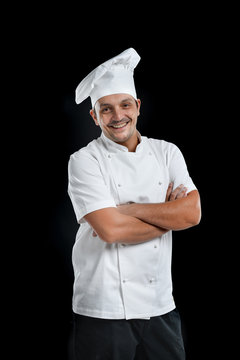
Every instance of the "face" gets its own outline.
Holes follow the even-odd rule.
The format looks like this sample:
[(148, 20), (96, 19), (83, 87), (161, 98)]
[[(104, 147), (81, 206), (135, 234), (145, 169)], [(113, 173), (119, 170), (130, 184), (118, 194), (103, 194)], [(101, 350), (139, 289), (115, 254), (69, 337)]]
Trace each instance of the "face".
[(121, 144), (126, 146), (136, 138), (137, 141), (137, 129), (136, 131), (137, 118), (139, 114), (140, 104), (139, 98), (136, 105), (136, 100), (132, 96), (128, 94), (115, 94), (100, 98), (95, 105), (95, 113), (92, 109), (90, 113), (94, 120), (96, 124), (100, 126), (105, 136), (113, 141)]

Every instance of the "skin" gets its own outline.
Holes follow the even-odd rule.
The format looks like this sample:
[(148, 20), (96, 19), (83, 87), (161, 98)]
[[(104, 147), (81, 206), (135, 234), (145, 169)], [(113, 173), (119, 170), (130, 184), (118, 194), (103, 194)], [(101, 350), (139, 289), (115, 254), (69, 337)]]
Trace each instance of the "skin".
[[(187, 194), (187, 190), (182, 183), (177, 188), (173, 189), (173, 184), (169, 184), (164, 203), (150, 204), (128, 204), (119, 206), (116, 208), (107, 208), (95, 211), (86, 215), (85, 218), (93, 229), (93, 236), (98, 236), (104, 241), (108, 243), (120, 243), (135, 244), (148, 241), (160, 236), (171, 230), (182, 230), (196, 225), (200, 222), (201, 214), (200, 197), (197, 190), (192, 191)], [(106, 137), (117, 143), (127, 147), (130, 152), (135, 151), (139, 141), (136, 127), (141, 103), (139, 99), (137, 101), (131, 96), (127, 94), (115, 94), (100, 98), (95, 105), (95, 110), (91, 109), (90, 113), (96, 125), (100, 127)], [(124, 125), (124, 127), (118, 128), (114, 128), (114, 126)]]
[[(138, 98), (136, 105), (136, 101), (131, 95), (125, 94), (117, 94), (113, 95), (107, 96), (101, 98), (96, 102), (95, 107), (95, 111), (92, 109), (90, 113), (96, 125), (100, 127), (106, 137), (107, 137), (111, 140), (128, 148), (129, 151), (134, 152), (138, 143), (138, 139), (136, 126), (138, 117), (140, 113), (140, 108), (141, 102)], [(113, 128), (114, 124), (118, 126), (122, 124), (127, 124), (122, 128)]]
[(198, 224), (200, 222), (201, 214), (200, 201), (198, 191), (194, 190), (185, 196), (183, 192), (181, 197), (181, 193), (170, 201), (174, 201), (174, 203), (169, 201), (164, 203), (144, 204), (130, 204), (122, 205), (118, 207), (118, 211), (125, 215), (134, 216), (139, 219), (146, 222), (156, 226), (164, 228), (170, 230), (183, 230)]

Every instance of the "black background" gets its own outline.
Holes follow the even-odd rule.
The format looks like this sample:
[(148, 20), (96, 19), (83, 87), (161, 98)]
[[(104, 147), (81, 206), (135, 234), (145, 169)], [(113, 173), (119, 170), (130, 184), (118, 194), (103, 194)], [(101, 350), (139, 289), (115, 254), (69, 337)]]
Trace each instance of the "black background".
[(10, 248), (7, 257), (7, 272), (11, 278), (7, 281), (6, 310), (9, 316), (7, 335), (10, 335), (9, 353), (16, 351), (32, 358), (67, 359), (71, 326), (71, 302), (73, 278), (71, 252), (78, 226), (67, 192), (67, 165), (70, 154), (101, 134), (89, 116), (90, 98), (80, 105), (75, 104), (75, 87), (96, 66), (129, 47), (134, 47), (141, 56), (141, 60), (135, 71), (135, 82), (138, 96), (142, 102), (138, 128), (142, 135), (166, 140), (175, 143), (183, 152), (190, 174), (199, 190), (202, 203), (202, 221), (197, 227), (174, 233), (173, 258), (173, 273), (174, 297), (182, 318), (188, 360), (206, 359), (206, 349), (216, 349), (224, 331), (222, 325), (223, 291), (226, 287), (225, 263), (221, 255), (227, 252), (223, 233), (225, 225), (221, 219), (221, 191), (226, 185), (226, 168), (227, 158), (223, 151), (227, 134), (224, 125), (228, 109), (226, 105), (228, 72), (225, 68), (228, 60), (228, 39), (224, 17), (219, 20), (215, 9), (188, 9), (183, 8), (163, 10), (159, 7), (142, 9), (140, 15), (138, 8), (120, 4), (116, 9), (111, 6), (83, 8), (68, 7), (27, 9), (28, 15), (24, 14), (24, 8), (7, 13), (12, 25), (5, 29), (8, 34), (4, 56), (7, 66), (2, 69), (7, 79), (5, 109), (8, 115), (5, 122), (8, 130), (5, 141), (6, 167), (4, 174), (7, 204), (6, 212), (10, 214), (10, 222), (6, 225)]

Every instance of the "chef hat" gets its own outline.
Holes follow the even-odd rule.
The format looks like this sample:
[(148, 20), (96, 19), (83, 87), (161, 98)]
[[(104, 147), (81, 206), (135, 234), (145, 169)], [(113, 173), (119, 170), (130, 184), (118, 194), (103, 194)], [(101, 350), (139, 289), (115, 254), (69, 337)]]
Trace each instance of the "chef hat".
[(137, 65), (140, 60), (140, 56), (138, 54), (133, 48), (129, 48), (118, 55), (108, 60), (97, 67), (82, 80), (76, 89), (76, 103), (78, 104), (85, 100), (89, 96), (90, 96), (93, 108), (98, 99), (102, 98), (101, 97), (113, 94), (124, 93), (132, 95), (135, 99), (137, 98), (136, 93), (133, 76), (134, 69)]

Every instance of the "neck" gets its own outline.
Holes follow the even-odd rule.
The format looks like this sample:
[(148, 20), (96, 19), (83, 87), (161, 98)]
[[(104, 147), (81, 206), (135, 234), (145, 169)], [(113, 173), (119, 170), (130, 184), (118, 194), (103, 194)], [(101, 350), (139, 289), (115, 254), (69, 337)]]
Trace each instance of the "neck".
[(116, 142), (119, 144), (123, 146), (127, 147), (129, 152), (135, 152), (136, 150), (136, 148), (140, 141), (139, 142), (139, 137), (136, 129), (134, 133), (128, 140), (125, 140), (127, 141), (120, 143), (121, 142)]

